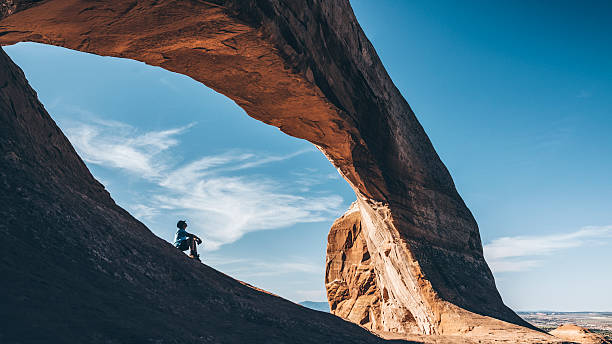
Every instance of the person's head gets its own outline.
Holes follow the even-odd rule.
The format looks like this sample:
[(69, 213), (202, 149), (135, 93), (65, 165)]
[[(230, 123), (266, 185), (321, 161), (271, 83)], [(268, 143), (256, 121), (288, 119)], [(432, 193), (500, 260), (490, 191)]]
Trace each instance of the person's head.
[(177, 222), (177, 226), (179, 229), (183, 229), (187, 228), (187, 224), (186, 221), (182, 220), (180, 220)]

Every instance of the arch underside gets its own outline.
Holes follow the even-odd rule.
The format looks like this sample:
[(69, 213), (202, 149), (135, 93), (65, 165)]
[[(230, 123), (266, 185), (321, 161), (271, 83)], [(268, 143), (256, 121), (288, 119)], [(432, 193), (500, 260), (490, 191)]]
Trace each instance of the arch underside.
[(357, 200), (346, 215), (334, 224), (329, 237), (327, 283), (329, 300), (337, 314), (379, 332), (460, 333), (472, 331), (474, 327), (503, 329), (529, 325), (503, 304), (483, 255), (477, 224), (457, 192), (450, 176), (409, 106), (389, 77), (372, 46), (361, 29), (347, 0), (326, 0), (297, 2), (276, 0), (256, 1), (120, 1), (49, 0), (4, 2), (0, 24), (0, 45), (29, 41), (50, 44), (100, 55), (128, 58), (186, 75), (231, 98), (252, 117), (278, 128), (286, 134), (311, 141), (325, 154), (355, 191)]

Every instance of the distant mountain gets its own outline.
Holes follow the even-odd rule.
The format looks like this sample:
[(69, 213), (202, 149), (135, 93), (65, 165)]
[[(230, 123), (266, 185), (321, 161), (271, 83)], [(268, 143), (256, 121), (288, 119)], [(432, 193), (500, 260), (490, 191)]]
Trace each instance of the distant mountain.
[(328, 302), (322, 302), (306, 301), (299, 302), (299, 304), (303, 306), (314, 310), (321, 311), (329, 313), (330, 311)]

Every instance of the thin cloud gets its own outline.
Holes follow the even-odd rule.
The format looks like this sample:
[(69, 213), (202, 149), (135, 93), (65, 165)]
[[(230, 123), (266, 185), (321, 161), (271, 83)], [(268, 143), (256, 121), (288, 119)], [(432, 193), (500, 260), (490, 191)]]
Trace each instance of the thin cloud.
[(314, 223), (332, 219), (340, 213), (344, 207), (342, 198), (336, 195), (306, 196), (287, 193), (288, 187), (271, 178), (255, 174), (247, 174), (248, 170), (294, 158), (303, 154), (317, 151), (313, 149), (301, 150), (287, 155), (261, 154), (234, 150), (220, 154), (202, 157), (191, 162), (177, 163), (171, 149), (180, 144), (177, 136), (190, 128), (193, 124), (161, 131), (140, 132), (125, 123), (95, 119), (87, 123), (73, 123), (66, 128), (67, 135), (83, 159), (89, 163), (119, 169), (136, 176), (151, 184), (146, 201), (127, 207), (138, 218), (149, 221), (161, 214), (160, 209), (168, 216), (185, 217), (192, 223), (191, 230), (206, 238), (206, 250), (214, 250), (225, 244), (233, 242), (250, 232), (288, 227), (300, 223)]
[(176, 168), (165, 177), (160, 183), (160, 185), (177, 191), (188, 190), (189, 187), (201, 180), (205, 177), (214, 173), (219, 173), (221, 167), (254, 158), (254, 154), (244, 153), (229, 152), (223, 154), (204, 157), (180, 167)]
[(159, 82), (172, 90), (176, 92), (180, 91), (179, 90), (177, 86), (173, 83), (168, 80), (167, 78), (163, 77), (162, 76), (159, 80)]
[(154, 200), (156, 205), (183, 214), (187, 214), (193, 223), (197, 223), (199, 228), (204, 228), (207, 238), (207, 249), (215, 249), (225, 243), (233, 242), (249, 232), (287, 227), (300, 223), (319, 222), (330, 218), (340, 212), (343, 201), (339, 196), (307, 197), (282, 193), (274, 181), (257, 176), (241, 177), (230, 177), (214, 175), (199, 178), (190, 173), (183, 179), (180, 174), (174, 175), (172, 181), (164, 180), (165, 194), (156, 196)]
[(129, 209), (132, 215), (135, 217), (143, 219), (150, 219), (159, 214), (159, 213), (158, 209), (142, 204), (137, 204), (135, 205), (129, 206)]
[(296, 157), (305, 153), (313, 152), (315, 149), (304, 149), (299, 151), (285, 155), (279, 156), (269, 156), (261, 158), (257, 160), (246, 162), (240, 165), (234, 167), (229, 170), (239, 170), (257, 167), (266, 164), (283, 161), (291, 158)]
[(266, 261), (254, 259), (235, 259), (227, 257), (213, 256), (207, 256), (207, 263), (214, 267), (216, 266), (223, 267), (223, 271), (232, 275), (240, 279), (245, 279), (264, 276), (277, 276), (292, 273), (319, 274), (323, 273), (323, 269), (320, 263), (311, 262), (298, 258), (293, 258), (292, 260), (274, 261)]
[(310, 168), (306, 168), (302, 170), (294, 171), (291, 173), (294, 177), (294, 184), (301, 186), (299, 190), (302, 192), (308, 192), (314, 186), (320, 185), (325, 183), (329, 181), (329, 180), (340, 179), (340, 175), (337, 173), (332, 173), (324, 174), (320, 173), (317, 169)]
[(574, 232), (542, 236), (527, 236), (505, 237), (499, 238), (484, 246), (484, 255), (491, 268), (495, 272), (524, 271), (536, 267), (542, 263), (542, 259), (537, 257), (549, 256), (566, 249), (580, 247), (594, 242), (612, 238), (612, 226), (588, 226)]
[(317, 302), (327, 302), (327, 296), (325, 290), (322, 288), (318, 289), (308, 290), (297, 290), (296, 289), (295, 294), (299, 296), (301, 300), (305, 300)]
[(78, 123), (68, 123), (65, 132), (80, 155), (86, 162), (103, 166), (117, 168), (139, 175), (149, 179), (160, 177), (164, 171), (168, 169), (168, 162), (160, 158), (160, 154), (180, 143), (175, 137), (194, 125), (192, 124), (182, 127), (161, 131), (153, 131), (138, 135), (133, 127), (120, 122), (96, 120), (92, 124)]

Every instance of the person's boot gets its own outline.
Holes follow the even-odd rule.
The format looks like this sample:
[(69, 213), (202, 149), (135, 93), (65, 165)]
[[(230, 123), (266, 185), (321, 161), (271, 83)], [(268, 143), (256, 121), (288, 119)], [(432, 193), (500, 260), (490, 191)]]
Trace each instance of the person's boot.
[(199, 254), (197, 254), (197, 250), (195, 253), (193, 250), (190, 250), (190, 252), (189, 257), (193, 259), (195, 259), (199, 261), (200, 261)]

